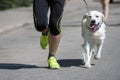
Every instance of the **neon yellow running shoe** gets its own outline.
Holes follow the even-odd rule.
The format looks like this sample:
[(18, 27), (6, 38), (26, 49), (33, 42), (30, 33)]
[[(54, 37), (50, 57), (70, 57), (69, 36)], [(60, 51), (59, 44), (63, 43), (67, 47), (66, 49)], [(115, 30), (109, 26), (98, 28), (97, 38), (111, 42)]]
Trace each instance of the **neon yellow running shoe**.
[(42, 49), (47, 49), (48, 47), (48, 34), (47, 36), (45, 35), (41, 35), (40, 38), (40, 45)]
[(59, 69), (60, 67), (60, 66), (55, 58), (56, 57), (50, 57), (48, 60), (48, 62), (49, 68), (54, 69)]

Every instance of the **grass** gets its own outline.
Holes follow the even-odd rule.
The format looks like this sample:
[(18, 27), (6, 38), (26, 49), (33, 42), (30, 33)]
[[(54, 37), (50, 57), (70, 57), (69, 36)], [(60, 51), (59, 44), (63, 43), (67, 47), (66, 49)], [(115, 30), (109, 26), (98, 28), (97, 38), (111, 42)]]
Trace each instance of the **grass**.
[(0, 10), (4, 10), (12, 8), (23, 7), (27, 7), (31, 5), (33, 1), (34, 0), (0, 0)]

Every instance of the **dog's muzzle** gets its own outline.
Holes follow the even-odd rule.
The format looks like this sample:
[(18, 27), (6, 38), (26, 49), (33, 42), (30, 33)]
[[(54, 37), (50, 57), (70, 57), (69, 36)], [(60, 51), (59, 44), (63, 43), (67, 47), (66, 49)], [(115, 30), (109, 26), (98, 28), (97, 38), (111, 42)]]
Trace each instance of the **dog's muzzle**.
[(91, 23), (88, 27), (91, 31), (95, 32), (96, 31), (100, 28), (100, 23), (96, 24), (91, 22)]

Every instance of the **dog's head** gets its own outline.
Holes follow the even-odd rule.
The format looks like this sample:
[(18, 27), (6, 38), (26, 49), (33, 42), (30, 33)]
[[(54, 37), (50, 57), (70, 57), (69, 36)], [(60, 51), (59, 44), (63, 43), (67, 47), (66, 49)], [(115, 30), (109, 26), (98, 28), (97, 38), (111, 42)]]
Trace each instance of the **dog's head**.
[(94, 31), (98, 30), (101, 26), (101, 25), (104, 21), (104, 16), (101, 12), (95, 11), (89, 11), (89, 12), (85, 14), (83, 18), (86, 19), (86, 23), (88, 28), (93, 31)]

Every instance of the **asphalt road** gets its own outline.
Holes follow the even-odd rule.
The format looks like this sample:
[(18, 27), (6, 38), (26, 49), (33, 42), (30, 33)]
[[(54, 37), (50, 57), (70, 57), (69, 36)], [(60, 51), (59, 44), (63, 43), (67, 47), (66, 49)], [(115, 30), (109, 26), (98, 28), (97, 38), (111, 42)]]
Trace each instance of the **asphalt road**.
[(39, 46), (39, 37), (40, 33), (36, 32), (34, 29), (32, 23), (31, 25), (27, 25), (27, 26), (2, 35), (0, 35), (0, 80), (48, 80), (96, 80), (120, 80), (120, 53), (119, 55), (120, 49), (120, 42), (119, 44), (120, 39), (119, 35), (120, 35), (119, 31), (120, 29), (119, 27), (111, 27), (107, 28), (107, 32), (109, 32), (105, 41), (102, 52), (102, 59), (97, 61), (96, 60), (92, 60), (92, 64), (93, 64), (91, 69), (86, 69), (81, 67), (82, 60), (81, 54), (82, 50), (81, 49), (81, 44), (83, 43), (80, 32), (82, 28), (78, 27), (62, 27), (62, 37), (58, 51), (56, 56), (61, 66), (62, 67), (58, 70), (52, 70), (48, 69), (47, 64), (47, 56), (48, 50), (42, 50)]
[[(82, 63), (82, 56), (81, 51), (82, 53), (81, 45), (83, 42), (81, 35), (81, 31), (80, 22), (82, 15), (79, 14), (85, 13), (78, 10), (80, 8), (72, 7), (72, 12), (71, 9), (67, 9), (64, 14), (62, 28), (61, 26), (62, 32), (62, 36), (59, 48), (56, 55), (57, 58), (59, 63), (60, 63), (61, 67), (59, 70), (52, 70), (48, 69), (47, 60), (48, 53), (48, 49), (46, 50), (42, 50), (39, 46), (39, 39), (40, 33), (37, 32), (34, 28), (32, 23), (30, 24), (25, 25), (20, 28), (15, 29), (11, 31), (0, 35), (0, 80), (120, 80), (120, 41), (120, 31), (120, 22), (119, 24), (120, 16), (120, 12), (115, 8), (120, 7), (120, 4), (110, 5), (111, 10), (110, 15), (108, 22), (106, 36), (107, 34), (105, 41), (102, 52), (102, 57), (101, 59), (96, 61), (97, 60), (92, 59), (92, 68), (88, 69), (81, 67)], [(77, 9), (77, 12), (73, 12), (76, 11)]]

